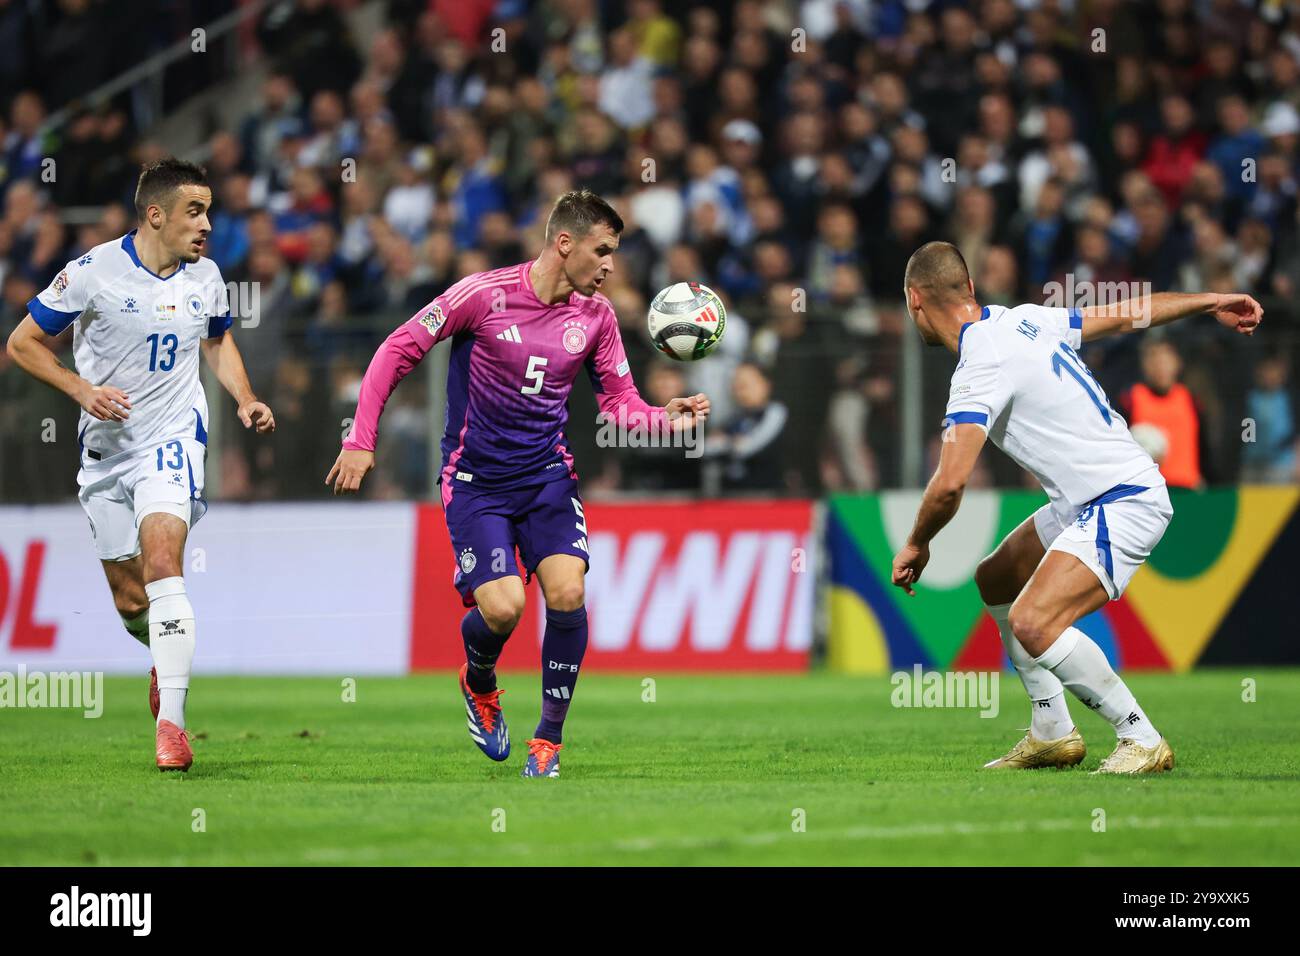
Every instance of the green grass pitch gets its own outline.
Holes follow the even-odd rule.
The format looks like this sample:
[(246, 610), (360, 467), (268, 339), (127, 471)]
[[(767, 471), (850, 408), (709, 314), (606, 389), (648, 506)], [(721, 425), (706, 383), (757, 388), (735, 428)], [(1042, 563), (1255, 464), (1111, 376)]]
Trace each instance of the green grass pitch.
[[(189, 714), (197, 762), (188, 775), (160, 774), (153, 766), (153, 731), (146, 707), (147, 677), (108, 679), (101, 719), (66, 710), (0, 710), (0, 865), (673, 864), (1293, 865), (1299, 848), (1300, 671), (1241, 668), (1176, 675), (1134, 674), (1127, 679), (1178, 755), (1173, 774), (1132, 780), (1088, 775), (1113, 746), (1114, 734), (1100, 718), (1071, 703), (1090, 750), (1081, 770), (991, 773), (978, 768), (1017, 740), (1029, 712), (1015, 675), (1002, 675), (1000, 714), (985, 720), (974, 710), (893, 708), (889, 681), (822, 674), (804, 677), (659, 676), (653, 702), (644, 702), (640, 676), (583, 675), (571, 712), (560, 780), (522, 780), (518, 774), (540, 703), (537, 674), (502, 675), (514, 751), (506, 764), (491, 764), (470, 743), (453, 675), (357, 679), (355, 702), (344, 702), (340, 679), (195, 678)], [(1242, 679), (1255, 678), (1257, 701), (1242, 702)]]

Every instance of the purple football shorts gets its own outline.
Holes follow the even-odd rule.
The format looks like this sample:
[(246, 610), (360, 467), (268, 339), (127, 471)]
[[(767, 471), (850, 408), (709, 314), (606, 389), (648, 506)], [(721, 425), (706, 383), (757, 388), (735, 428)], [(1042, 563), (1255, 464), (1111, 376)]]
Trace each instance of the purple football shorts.
[[(542, 559), (555, 554), (569, 554), (580, 558), (589, 565), (586, 522), (576, 478), (569, 476), (554, 480), (535, 482), (510, 489), (486, 489), (458, 478), (445, 479), (440, 493), (455, 560), (454, 583), (466, 607), (475, 606), (474, 589), (488, 581), (519, 573), (519, 563), (524, 567), (526, 585)], [(516, 547), (520, 558), (516, 563)]]

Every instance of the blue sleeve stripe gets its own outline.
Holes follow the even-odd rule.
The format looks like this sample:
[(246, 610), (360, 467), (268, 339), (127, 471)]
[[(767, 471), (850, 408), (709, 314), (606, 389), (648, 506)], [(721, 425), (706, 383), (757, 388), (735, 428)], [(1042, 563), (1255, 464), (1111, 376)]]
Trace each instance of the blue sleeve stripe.
[(987, 427), (988, 421), (988, 415), (982, 412), (966, 411), (956, 412), (946, 415), (941, 426), (945, 428), (955, 425), (964, 423), (981, 425)]
[(209, 338), (216, 338), (222, 336), (233, 324), (231, 313), (228, 312), (222, 315), (210, 317), (207, 336)]
[(1078, 309), (1070, 309), (1068, 313), (1069, 319), (1069, 325), (1071, 329), (1081, 330), (1083, 321), (1082, 312)]
[(77, 318), (80, 313), (66, 313), (50, 308), (40, 301), (38, 297), (33, 297), (27, 304), (28, 310), (34, 320), (45, 333), (51, 335), (57, 335), (65, 329)]

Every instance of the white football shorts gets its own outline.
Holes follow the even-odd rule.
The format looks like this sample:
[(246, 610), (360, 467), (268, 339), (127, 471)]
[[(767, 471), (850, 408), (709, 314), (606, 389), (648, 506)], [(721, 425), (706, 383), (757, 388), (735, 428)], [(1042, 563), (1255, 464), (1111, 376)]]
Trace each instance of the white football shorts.
[(148, 514), (165, 513), (180, 517), (191, 529), (208, 508), (203, 493), (206, 446), (194, 437), (166, 441), (99, 460), (83, 451), (81, 468), (78, 474), (79, 499), (89, 518), (97, 556), (104, 561), (126, 560), (140, 554), (139, 524)]
[(1035, 526), (1041, 541), (1048, 551), (1060, 551), (1075, 555), (1097, 575), (1112, 601), (1119, 598), (1138, 569), (1161, 539), (1173, 514), (1167, 487), (1157, 467), (1128, 483), (1117, 485), (1081, 508), (1065, 502), (1044, 505), (1034, 513)]

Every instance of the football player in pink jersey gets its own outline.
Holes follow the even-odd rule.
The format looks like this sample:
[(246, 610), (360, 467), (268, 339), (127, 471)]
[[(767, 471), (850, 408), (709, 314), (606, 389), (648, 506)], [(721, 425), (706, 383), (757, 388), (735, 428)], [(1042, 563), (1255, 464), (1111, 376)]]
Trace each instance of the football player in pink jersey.
[(603, 415), (648, 428), (661, 436), (705, 422), (711, 407), (705, 394), (675, 399), (662, 408), (647, 405), (634, 385), (612, 304), (598, 292), (610, 273), (624, 222), (606, 201), (586, 189), (561, 195), (548, 218), (544, 248), (536, 260), (469, 276), (457, 282), (389, 336), (372, 359), (362, 384), (353, 428), (326, 480), (337, 494), (356, 492), (373, 463), (378, 420), (393, 389), (440, 340), (451, 340), (440, 494), (456, 562), (454, 583), (469, 610), (460, 625), (467, 658), (459, 677), (472, 740), (491, 760), (506, 760), (510, 747), (494, 666), (526, 603), (515, 555), (517, 546), (527, 576), (538, 575), (547, 607), (542, 652), (542, 717), (532, 738), (522, 776), (558, 777), (563, 725), (589, 637), (583, 583), (589, 560), (586, 526), (573, 458), (565, 436), (568, 396), (580, 369), (587, 371)]

